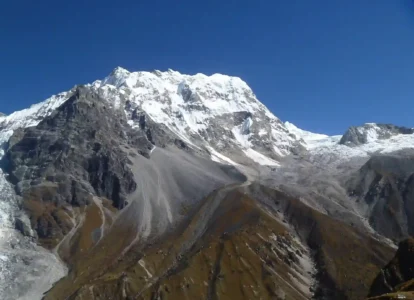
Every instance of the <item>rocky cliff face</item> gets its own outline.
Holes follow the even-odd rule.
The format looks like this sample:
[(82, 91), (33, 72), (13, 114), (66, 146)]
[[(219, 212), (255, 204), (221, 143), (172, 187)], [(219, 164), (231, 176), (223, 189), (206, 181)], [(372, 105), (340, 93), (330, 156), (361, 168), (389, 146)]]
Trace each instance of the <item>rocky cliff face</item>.
[(410, 150), (406, 150), (390, 155), (385, 155), (373, 156), (356, 174), (348, 183), (348, 191), (363, 213), (368, 219), (373, 228), (382, 234), (397, 241), (414, 233), (414, 213), (413, 209), (414, 191), (414, 152)]
[(45, 240), (48, 246), (52, 246), (71, 230), (72, 225), (68, 216), (62, 209), (67, 206), (80, 207), (91, 203), (91, 195), (96, 195), (113, 200), (113, 206), (119, 209), (124, 208), (126, 195), (137, 188), (130, 171), (127, 167), (127, 156), (120, 147), (119, 140), (120, 135), (126, 145), (133, 143), (142, 136), (139, 151), (146, 156), (153, 146), (141, 132), (128, 133), (124, 115), (108, 116), (106, 105), (106, 101), (84, 88), (78, 87), (64, 104), (34, 127), (16, 131), (10, 139), (9, 146), (3, 161), (10, 180), (16, 187), (17, 194), (23, 198), (23, 205), (29, 213), (32, 225), (41, 240)]

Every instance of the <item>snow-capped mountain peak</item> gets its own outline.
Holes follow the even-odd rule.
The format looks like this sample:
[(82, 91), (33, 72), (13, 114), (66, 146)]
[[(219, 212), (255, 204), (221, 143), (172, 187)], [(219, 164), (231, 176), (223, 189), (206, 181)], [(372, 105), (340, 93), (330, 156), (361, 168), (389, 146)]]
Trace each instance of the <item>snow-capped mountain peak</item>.
[[(206, 149), (210, 154), (214, 152), (223, 158), (222, 162), (236, 161), (238, 163), (244, 163), (246, 158), (251, 163), (274, 164), (279, 158), (290, 153), (298, 148), (303, 148), (304, 142), (293, 135), (278, 118), (271, 113), (257, 98), (249, 86), (241, 78), (218, 74), (208, 76), (203, 74), (187, 75), (170, 69), (164, 72), (156, 70), (152, 72), (131, 72), (118, 66), (105, 78), (86, 85), (85, 87), (98, 94), (114, 109), (124, 111), (131, 126), (139, 128), (138, 121), (132, 117), (138, 113), (143, 113), (154, 122), (166, 126), (169, 130), (190, 147), (200, 150)], [(74, 89), (52, 97), (27, 109), (12, 114), (8, 116), (0, 116), (0, 128), (2, 140), (6, 141), (13, 131), (19, 128), (35, 126), (44, 118), (50, 114), (72, 96)], [(237, 158), (231, 160), (229, 156)]]
[(219, 152), (225, 151), (229, 152), (236, 151), (245, 156), (243, 151), (250, 148), (274, 159), (289, 153), (299, 144), (299, 140), (292, 136), (282, 123), (258, 100), (249, 86), (241, 78), (218, 74), (208, 76), (203, 74), (187, 75), (171, 70), (163, 72), (157, 70), (152, 72), (131, 72), (118, 67), (105, 79), (93, 85), (95, 89), (106, 97), (114, 99), (114, 106), (120, 107), (120, 102), (128, 101), (130, 110), (137, 110), (145, 112), (154, 122), (165, 125), (185, 142), (191, 146), (199, 148), (207, 146)]
[(118, 88), (124, 84), (126, 79), (129, 77), (130, 73), (129, 71), (121, 67), (118, 67), (114, 69), (109, 76), (108, 76), (102, 81), (102, 85), (112, 85)]

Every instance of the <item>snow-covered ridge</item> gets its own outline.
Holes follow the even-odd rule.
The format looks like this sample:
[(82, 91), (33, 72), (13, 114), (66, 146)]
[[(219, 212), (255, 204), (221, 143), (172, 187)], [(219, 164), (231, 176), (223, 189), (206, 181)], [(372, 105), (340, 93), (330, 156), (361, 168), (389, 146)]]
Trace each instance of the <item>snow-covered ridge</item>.
[(285, 122), (284, 124), (289, 131), (290, 132), (299, 138), (300, 138), (304, 141), (307, 148), (308, 149), (318, 148), (321, 147), (327, 147), (332, 146), (338, 143), (341, 137), (340, 135), (330, 136), (327, 135), (314, 133), (300, 129), (293, 124), (289, 122)]
[(40, 103), (32, 105), (31, 107), (20, 111), (15, 112), (7, 116), (0, 116), (0, 132), (10, 131), (25, 127), (36, 126), (37, 124), (61, 105), (68, 99), (68, 92), (64, 92), (53, 96)]
[[(252, 91), (246, 83), (239, 78), (220, 74), (215, 74), (208, 76), (203, 74), (189, 75), (182, 74), (176, 71), (170, 70), (163, 72), (157, 70), (153, 72), (130, 72), (122, 68), (118, 67), (107, 77), (102, 81), (96, 83), (94, 87), (103, 88), (114, 87), (122, 94), (128, 94), (130, 100), (143, 105), (143, 109), (153, 117), (156, 121), (165, 122), (169, 118), (163, 110), (168, 104), (171, 108), (183, 113), (184, 118), (189, 117), (185, 110), (192, 104), (198, 104), (203, 105), (204, 112), (210, 115), (217, 115), (242, 111), (260, 110), (270, 117), (277, 119), (263, 104), (256, 99)], [(205, 124), (199, 123), (204, 119), (206, 114), (198, 114), (189, 119), (185, 119), (194, 131), (199, 128), (205, 128)], [(155, 105), (154, 102), (164, 104), (160, 106)]]
[[(311, 153), (333, 153), (339, 157), (362, 156), (369, 155), (374, 152), (388, 152), (414, 146), (414, 135), (407, 128), (370, 123), (357, 127), (352, 127), (342, 136), (330, 136), (314, 133), (300, 129), (290, 122), (283, 123), (258, 100), (249, 86), (241, 78), (218, 74), (208, 76), (203, 74), (187, 75), (171, 70), (163, 72), (157, 70), (152, 72), (134, 72), (118, 67), (108, 76), (85, 86), (95, 91), (115, 109), (124, 110), (128, 101), (130, 111), (124, 111), (130, 117), (133, 110), (144, 112), (156, 123), (163, 124), (191, 147), (208, 150), (215, 161), (219, 156), (221, 162), (235, 164), (244, 163), (243, 156), (252, 164), (277, 165), (280, 158), (302, 148)], [(0, 116), (0, 145), (5, 143), (17, 128), (35, 126), (44, 118), (65, 102), (72, 93), (68, 91), (54, 96), (27, 109), (13, 113), (7, 116)], [(131, 118), (128, 122), (132, 127), (138, 127)]]
[(331, 166), (344, 162), (354, 157), (367, 157), (376, 154), (382, 154), (389, 153), (409, 148), (414, 149), (414, 129), (387, 124), (367, 123), (361, 126), (350, 127), (343, 136), (331, 136), (316, 134), (302, 130), (287, 121), (285, 125), (291, 132), (304, 140), (309, 154), (314, 162), (318, 161), (318, 163), (327, 164)]
[[(157, 70), (152, 72), (131, 72), (119, 67), (103, 80), (98, 80), (86, 86), (98, 93), (114, 109), (124, 110), (128, 101), (131, 111), (125, 113), (130, 116), (132, 111), (136, 110), (146, 113), (154, 122), (166, 125), (170, 130), (191, 147), (202, 149), (212, 149), (224, 157), (226, 162), (234, 160), (228, 158), (230, 152), (249, 159), (251, 164), (261, 163), (274, 165), (277, 158), (289, 154), (294, 147), (301, 142), (286, 129), (283, 123), (275, 116), (258, 100), (249, 86), (241, 78), (218, 74), (208, 76), (203, 74), (187, 75), (171, 70), (163, 72)], [(71, 90), (54, 96), (27, 109), (13, 113), (7, 116), (0, 116), (0, 144), (7, 141), (15, 129), (35, 126), (62, 104), (71, 96)], [(131, 118), (128, 123), (133, 127), (137, 125)], [(261, 155), (267, 159), (258, 159)]]

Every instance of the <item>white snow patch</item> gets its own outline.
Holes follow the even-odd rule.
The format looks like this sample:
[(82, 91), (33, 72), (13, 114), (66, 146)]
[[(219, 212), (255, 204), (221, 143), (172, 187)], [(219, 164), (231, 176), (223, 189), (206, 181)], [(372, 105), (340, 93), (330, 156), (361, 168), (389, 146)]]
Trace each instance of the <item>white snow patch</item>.
[(260, 129), (258, 133), (259, 136), (267, 135), (268, 134), (267, 130), (263, 129)]
[(247, 148), (251, 147), (252, 146), (250, 142), (249, 141), (249, 135), (244, 135), (242, 134), (239, 126), (232, 129), (232, 132), (236, 140), (242, 147)]
[(138, 262), (140, 266), (144, 269), (147, 274), (148, 277), (151, 278), (152, 278), (152, 275), (146, 267), (145, 263), (143, 259), (140, 259)]
[(250, 158), (255, 162), (261, 165), (274, 166), (280, 166), (280, 164), (276, 161), (250, 148), (248, 149), (244, 149), (243, 152)]
[(368, 123), (365, 125), (369, 125), (369, 128), (364, 127), (358, 128), (358, 132), (361, 134), (366, 136), (366, 139), (368, 143), (376, 142), (378, 139), (378, 131), (380, 131), (380, 129), (376, 124)]
[(217, 162), (222, 163), (233, 165), (238, 165), (237, 163), (233, 161), (229, 158), (221, 154), (211, 147), (207, 147), (208, 151), (209, 150), (211, 157), (212, 160)]
[(282, 156), (284, 156), (283, 152), (276, 146), (278, 145), (273, 145), (273, 149), (276, 154)]

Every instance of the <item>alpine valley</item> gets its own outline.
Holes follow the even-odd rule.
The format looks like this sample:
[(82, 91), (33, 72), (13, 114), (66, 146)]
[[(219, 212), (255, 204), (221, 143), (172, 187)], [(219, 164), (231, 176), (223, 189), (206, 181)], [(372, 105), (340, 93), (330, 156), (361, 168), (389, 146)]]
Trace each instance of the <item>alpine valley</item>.
[(184, 75), (175, 71), (131, 72), (119, 67), (104, 79), (75, 87), (24, 110), (0, 117), (0, 299), (78, 299), (224, 299), (275, 299), (279, 300), (324, 299), (414, 299), (414, 243), (410, 236), (414, 235), (414, 129), (387, 124), (370, 123), (350, 128), (341, 136), (329, 136), (307, 132), (277, 118), (258, 99), (246, 83), (239, 78), (222, 75)]

